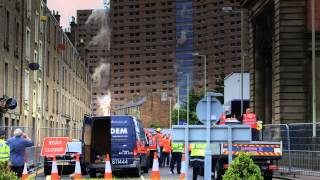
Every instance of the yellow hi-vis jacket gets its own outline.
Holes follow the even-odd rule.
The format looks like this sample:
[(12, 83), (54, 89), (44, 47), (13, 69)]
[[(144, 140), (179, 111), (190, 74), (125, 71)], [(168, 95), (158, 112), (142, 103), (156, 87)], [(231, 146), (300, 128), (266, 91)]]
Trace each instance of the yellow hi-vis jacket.
[(10, 156), (10, 149), (9, 147), (4, 140), (0, 139), (0, 162), (4, 162), (9, 160)]
[(200, 143), (198, 144), (191, 144), (191, 156), (200, 156), (204, 157), (205, 156), (206, 148), (206, 144), (204, 143)]
[(184, 144), (178, 143), (172, 143), (172, 152), (179, 152), (183, 153), (184, 151)]

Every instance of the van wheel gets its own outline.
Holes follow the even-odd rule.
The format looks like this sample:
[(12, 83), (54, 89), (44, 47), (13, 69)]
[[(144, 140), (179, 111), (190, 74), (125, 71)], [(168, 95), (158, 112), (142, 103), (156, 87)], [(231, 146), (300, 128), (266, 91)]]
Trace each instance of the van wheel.
[(221, 180), (222, 178), (222, 173), (220, 169), (220, 166), (219, 161), (217, 161), (214, 169), (214, 176), (215, 178), (213, 179), (217, 180)]
[(141, 166), (140, 165), (135, 169), (134, 170), (134, 176), (136, 177), (140, 177), (141, 175)]
[(89, 173), (90, 178), (96, 178), (96, 173), (95, 169), (89, 169), (88, 173)]
[(146, 173), (148, 173), (149, 169), (148, 164), (147, 166), (143, 168), (143, 172)]

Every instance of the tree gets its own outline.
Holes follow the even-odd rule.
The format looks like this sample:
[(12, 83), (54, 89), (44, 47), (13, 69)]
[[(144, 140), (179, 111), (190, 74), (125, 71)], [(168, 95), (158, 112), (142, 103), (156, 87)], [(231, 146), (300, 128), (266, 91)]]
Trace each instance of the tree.
[[(192, 124), (198, 124), (200, 123), (197, 117), (196, 112), (196, 108), (197, 104), (203, 97), (203, 93), (198, 93), (192, 90), (189, 95), (189, 123)], [(177, 108), (173, 110), (172, 115), (172, 122), (173, 124), (177, 124), (178, 120), (178, 110), (179, 112), (180, 110), (179, 115), (180, 120), (187, 120), (187, 101), (183, 101), (179, 111)]]
[(231, 165), (228, 169), (223, 177), (223, 180), (263, 180), (259, 166), (257, 166), (247, 153), (241, 152), (234, 160), (231, 164)]

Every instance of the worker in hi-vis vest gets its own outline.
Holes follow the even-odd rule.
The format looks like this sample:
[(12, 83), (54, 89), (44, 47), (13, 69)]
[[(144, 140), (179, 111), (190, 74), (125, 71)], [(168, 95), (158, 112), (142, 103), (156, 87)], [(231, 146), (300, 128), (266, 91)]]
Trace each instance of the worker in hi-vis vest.
[(190, 159), (191, 165), (193, 168), (193, 180), (197, 180), (197, 176), (200, 174), (201, 168), (205, 167), (204, 166), (204, 160), (206, 149), (206, 144), (204, 143), (199, 143), (197, 144), (191, 144), (191, 157)]
[(5, 132), (1, 130), (0, 131), (0, 162), (4, 162), (9, 161), (10, 155), (10, 149), (8, 145), (6, 144), (5, 137)]
[(180, 174), (181, 166), (182, 153), (184, 152), (184, 144), (180, 143), (172, 143), (172, 149), (170, 165), (170, 174), (174, 174), (174, 167), (177, 162), (177, 173)]

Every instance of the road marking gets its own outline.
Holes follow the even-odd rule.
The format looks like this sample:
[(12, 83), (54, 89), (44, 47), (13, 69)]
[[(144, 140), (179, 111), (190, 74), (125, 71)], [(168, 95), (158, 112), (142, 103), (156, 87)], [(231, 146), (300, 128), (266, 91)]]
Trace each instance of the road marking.
[(145, 180), (142, 174), (140, 177), (142, 180)]

